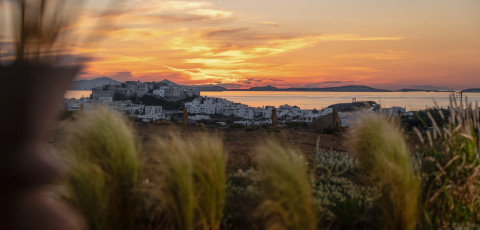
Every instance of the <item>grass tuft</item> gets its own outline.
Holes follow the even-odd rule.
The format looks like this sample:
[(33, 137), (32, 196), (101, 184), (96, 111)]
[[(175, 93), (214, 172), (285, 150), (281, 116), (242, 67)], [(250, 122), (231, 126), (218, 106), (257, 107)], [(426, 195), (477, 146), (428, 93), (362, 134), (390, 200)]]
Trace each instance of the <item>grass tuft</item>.
[(312, 230), (316, 228), (316, 220), (312, 202), (312, 195), (309, 180), (307, 176), (307, 169), (305, 161), (296, 150), (290, 149), (270, 141), (258, 148), (255, 159), (262, 177), (261, 183), (259, 185), (265, 199), (255, 211), (256, 216), (264, 220), (266, 229), (271, 229)]
[(402, 135), (400, 127), (392, 121), (381, 115), (376, 115), (370, 114), (363, 117), (353, 129), (351, 133), (352, 147), (353, 152), (360, 162), (360, 169), (364, 176), (363, 179), (368, 185), (374, 188), (379, 192), (380, 196), (377, 201), (378, 206), (382, 212), (383, 218), (380, 228), (385, 229), (403, 229), (407, 230), (416, 228), (418, 212), (418, 199), (420, 191), (420, 183), (415, 173), (406, 144)]
[(223, 146), (220, 139), (207, 136), (201, 136), (199, 135), (184, 139), (174, 135), (171, 140), (157, 139), (155, 147), (155, 160), (156, 164), (154, 170), (157, 175), (163, 179), (158, 184), (158, 196), (162, 201), (161, 211), (168, 218), (171, 229), (188, 230), (196, 229), (211, 230), (218, 230), (220, 227), (225, 199), (226, 187), (226, 160), (223, 151)]
[(86, 219), (89, 229), (133, 229), (139, 212), (138, 205), (137, 187), (141, 165), (137, 153), (137, 147), (132, 129), (127, 123), (123, 117), (105, 108), (97, 108), (96, 110), (83, 114), (70, 128), (65, 147), (63, 151), (67, 153), (69, 163), (71, 168), (66, 181), (67, 194), (65, 196), (66, 201), (81, 212)]

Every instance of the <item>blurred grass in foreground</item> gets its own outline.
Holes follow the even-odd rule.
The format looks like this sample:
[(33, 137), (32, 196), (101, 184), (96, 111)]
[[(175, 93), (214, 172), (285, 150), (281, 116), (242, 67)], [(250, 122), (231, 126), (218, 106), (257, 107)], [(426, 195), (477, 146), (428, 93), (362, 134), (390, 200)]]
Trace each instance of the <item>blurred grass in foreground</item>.
[(297, 151), (289, 148), (286, 148), (279, 144), (270, 141), (256, 149), (255, 159), (262, 178), (259, 185), (265, 199), (255, 211), (256, 215), (265, 221), (265, 229), (311, 230), (316, 229), (316, 220), (312, 200), (312, 195), (309, 180), (307, 176), (307, 166), (305, 161)]
[(189, 230), (193, 229), (214, 230), (219, 229), (223, 213), (226, 191), (226, 159), (224, 155), (222, 141), (218, 138), (207, 136), (193, 136), (187, 139), (182, 138), (174, 135), (170, 140), (157, 139), (154, 148), (155, 160), (154, 175), (158, 175), (161, 179), (154, 190), (158, 190), (158, 197), (161, 197), (162, 203), (160, 210), (166, 217), (172, 229)]
[(370, 186), (377, 189), (380, 195), (376, 202), (381, 211), (383, 218), (380, 218), (378, 229), (402, 229), (406, 230), (415, 229), (418, 217), (418, 200), (420, 192), (420, 180), (414, 171), (410, 155), (399, 125), (388, 119), (382, 115), (372, 114), (368, 114), (363, 117), (351, 131), (352, 150), (355, 156), (358, 157), (360, 164), (360, 172), (363, 176), (364, 181)]
[(137, 151), (136, 139), (131, 128), (122, 116), (104, 108), (99, 107), (94, 111), (82, 114), (73, 124), (67, 138), (65, 150), (68, 155), (68, 162), (71, 167), (66, 181), (67, 193), (64, 199), (82, 213), (86, 219), (89, 229), (133, 229), (139, 212), (138, 205), (137, 187), (139, 182), (141, 166)]

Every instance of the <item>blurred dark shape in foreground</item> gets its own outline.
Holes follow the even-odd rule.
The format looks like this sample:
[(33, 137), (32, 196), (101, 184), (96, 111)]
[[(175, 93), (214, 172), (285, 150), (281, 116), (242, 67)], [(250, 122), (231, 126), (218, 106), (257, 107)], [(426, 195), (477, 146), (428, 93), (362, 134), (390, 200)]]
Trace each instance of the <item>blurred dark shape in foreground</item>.
[(0, 67), (1, 84), (0, 103), (3, 107), (0, 117), (0, 145), (2, 149), (0, 164), (0, 204), (2, 208), (0, 212), (0, 228), (11, 229), (77, 229), (80, 222), (67, 209), (56, 202), (48, 200), (42, 193), (41, 188), (57, 179), (61, 174), (60, 164), (49, 159), (47, 149), (41, 145), (51, 123), (57, 115), (58, 107), (65, 91), (69, 86), (78, 71), (79, 67), (62, 68), (28, 63), (23, 63), (16, 63), (8, 67)]
[[(80, 69), (80, 65), (65, 67), (59, 67), (62, 55), (68, 54), (65, 39), (67, 34), (71, 32), (72, 26), (80, 14), (84, 0), (24, 0), (0, 1), (0, 14), (7, 15), (4, 11), (11, 10), (14, 36), (15, 57), (0, 57), (0, 104), (2, 108), (0, 115), (0, 145), (2, 149), (0, 156), (0, 229), (84, 229), (84, 222), (65, 206), (46, 197), (42, 188), (54, 182), (61, 176), (62, 170), (61, 164), (50, 157), (48, 148), (42, 144), (49, 128), (57, 115), (60, 103), (65, 92)], [(5, 30), (6, 25), (1, 25), (0, 29)]]

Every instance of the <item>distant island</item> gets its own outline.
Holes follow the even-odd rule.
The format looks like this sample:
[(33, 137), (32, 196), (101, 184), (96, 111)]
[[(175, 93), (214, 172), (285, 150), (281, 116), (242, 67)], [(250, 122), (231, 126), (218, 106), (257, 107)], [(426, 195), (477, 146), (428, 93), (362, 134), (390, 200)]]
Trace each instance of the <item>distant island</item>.
[(278, 91), (282, 89), (279, 89), (270, 85), (266, 85), (268, 86), (258, 87), (252, 87), (247, 90), (249, 91)]
[(437, 90), (433, 90), (417, 89), (401, 89), (396, 91), (401, 92), (430, 92), (432, 91), (437, 92)]
[(346, 86), (333, 87), (317, 88), (291, 88), (284, 90), (287, 91), (301, 91), (330, 92), (391, 92), (391, 90), (378, 89), (366, 86), (358, 85), (348, 85)]
[(467, 89), (463, 90), (463, 92), (470, 93), (479, 93), (480, 92), (480, 88), (469, 88), (471, 89)]
[(323, 92), (392, 92), (389, 90), (378, 89), (366, 86), (356, 85), (352, 85), (335, 87), (313, 88), (277, 88), (270, 85), (266, 85), (268, 86), (260, 87), (252, 87), (248, 89), (231, 89), (228, 91), (290, 91)]
[(207, 85), (203, 86), (191, 86), (194, 88), (200, 91), (205, 91), (203, 92), (212, 91), (227, 91), (229, 90), (225, 88), (220, 86), (212, 85)]
[[(399, 92), (455, 92), (452, 90), (446, 90), (424, 89), (407, 88), (398, 90), (389, 90), (373, 88), (368, 86), (356, 85), (351, 85), (334, 87), (312, 88), (298, 88), (294, 87), (288, 88), (278, 88), (270, 85), (264, 86), (253, 87), (246, 89), (229, 89), (216, 85), (194, 85), (190, 86), (197, 90), (205, 92), (212, 91), (216, 92), (227, 91), (287, 91), (310, 92), (395, 92), (393, 91)], [(98, 78), (89, 80), (78, 80), (73, 83), (71, 90), (90, 90), (96, 87), (108, 84), (119, 84), (123, 83), (118, 81), (105, 77)], [(463, 90), (463, 92), (468, 93), (480, 93), (480, 88), (471, 88)], [(176, 84), (166, 79), (160, 82), (167, 84)]]

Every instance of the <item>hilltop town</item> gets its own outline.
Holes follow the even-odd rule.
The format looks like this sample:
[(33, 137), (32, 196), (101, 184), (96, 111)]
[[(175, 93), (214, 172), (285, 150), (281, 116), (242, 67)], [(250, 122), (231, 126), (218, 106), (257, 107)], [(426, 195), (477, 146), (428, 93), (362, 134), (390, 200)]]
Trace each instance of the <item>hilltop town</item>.
[[(97, 105), (102, 105), (131, 117), (139, 122), (155, 122), (163, 120), (176, 121), (182, 121), (185, 111), (188, 115), (188, 122), (200, 122), (225, 126), (234, 124), (249, 125), (272, 124), (272, 112), (274, 111), (278, 123), (297, 122), (311, 123), (316, 120), (327, 119), (328, 115), (335, 111), (338, 115), (340, 126), (348, 126), (356, 115), (356, 109), (351, 109), (361, 107), (366, 110), (379, 110), (380, 106), (373, 102), (359, 102), (334, 105), (318, 110), (306, 110), (294, 105), (282, 105), (277, 108), (274, 106), (254, 107), (220, 98), (201, 96), (199, 89), (195, 87), (179, 85), (167, 80), (157, 82), (142, 82), (138, 81), (112, 82), (94, 87), (90, 97), (76, 99), (74, 98), (64, 99), (64, 110), (71, 111), (90, 109)], [(386, 112), (402, 116), (408, 115), (404, 108), (398, 107), (387, 109), (382, 109)]]

